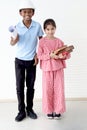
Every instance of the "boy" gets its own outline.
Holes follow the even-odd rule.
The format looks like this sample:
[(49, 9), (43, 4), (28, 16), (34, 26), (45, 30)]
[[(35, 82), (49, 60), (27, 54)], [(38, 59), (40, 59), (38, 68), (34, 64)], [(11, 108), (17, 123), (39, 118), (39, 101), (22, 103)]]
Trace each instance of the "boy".
[[(17, 89), (16, 87), (17, 92), (18, 106), (19, 113), (17, 115), (15, 119), (17, 121), (22, 121), (26, 116), (26, 112), (28, 116), (33, 119), (37, 119), (37, 116), (33, 109), (33, 105), (34, 91), (34, 84), (36, 76), (36, 66), (38, 62), (37, 56), (36, 54), (36, 50), (38, 39), (38, 38), (40, 39), (42, 37), (43, 33), (41, 26), (39, 23), (32, 20), (32, 16), (33, 16), (35, 12), (35, 8), (31, 1), (29, 0), (22, 0), (22, 1), (19, 8), (19, 13), (22, 18), (22, 21), (17, 24), (16, 27), (18, 34), (16, 38), (15, 39), (11, 37), (10, 45), (15, 45), (16, 43), (17, 50), (15, 60), (15, 69), (16, 79), (16, 83)], [(26, 111), (25, 110), (24, 95), (24, 91), (25, 83), (26, 81), (26, 88), (27, 86), (26, 95)]]

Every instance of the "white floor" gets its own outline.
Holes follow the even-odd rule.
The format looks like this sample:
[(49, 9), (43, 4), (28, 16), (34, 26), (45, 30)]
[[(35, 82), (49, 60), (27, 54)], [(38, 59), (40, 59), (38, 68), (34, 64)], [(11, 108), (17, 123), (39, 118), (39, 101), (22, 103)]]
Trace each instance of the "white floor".
[(46, 115), (43, 114), (41, 109), (42, 105), (41, 107), (41, 102), (37, 101), (35, 101), (34, 104), (34, 109), (35, 111), (38, 115), (38, 119), (36, 120), (30, 119), (29, 117), (25, 118), (22, 122), (15, 122), (15, 120), (14, 119), (17, 113), (17, 104), (16, 102), (10, 103), (0, 103), (0, 130), (87, 130), (87, 101), (66, 101), (66, 105), (67, 109), (66, 114), (65, 112), (62, 116), (62, 119), (60, 120), (51, 119), (47, 119)]

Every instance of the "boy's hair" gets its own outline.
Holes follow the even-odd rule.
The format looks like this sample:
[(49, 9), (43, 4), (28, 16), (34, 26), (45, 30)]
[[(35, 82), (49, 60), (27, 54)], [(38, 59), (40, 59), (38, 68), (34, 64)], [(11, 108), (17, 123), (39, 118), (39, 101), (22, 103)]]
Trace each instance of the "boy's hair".
[[(35, 12), (35, 9), (32, 9), (33, 13)], [(20, 12), (24, 9), (20, 9), (19, 12)]]
[(43, 24), (43, 28), (46, 29), (48, 25), (51, 25), (55, 27), (56, 29), (56, 24), (54, 20), (52, 19), (46, 19)]

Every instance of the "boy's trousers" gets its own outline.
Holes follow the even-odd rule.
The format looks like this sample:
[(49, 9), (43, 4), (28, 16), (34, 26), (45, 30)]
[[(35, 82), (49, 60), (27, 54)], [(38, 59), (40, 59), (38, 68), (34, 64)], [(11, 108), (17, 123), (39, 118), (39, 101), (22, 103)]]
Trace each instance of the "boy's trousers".
[(24, 112), (25, 110), (25, 89), (24, 89), (26, 85), (26, 110), (28, 111), (32, 110), (33, 105), (34, 91), (34, 84), (36, 76), (36, 66), (32, 65), (34, 64), (34, 60), (28, 61), (18, 60), (20, 59), (15, 58), (15, 67), (16, 83), (17, 98), (18, 100), (18, 108), (19, 112)]

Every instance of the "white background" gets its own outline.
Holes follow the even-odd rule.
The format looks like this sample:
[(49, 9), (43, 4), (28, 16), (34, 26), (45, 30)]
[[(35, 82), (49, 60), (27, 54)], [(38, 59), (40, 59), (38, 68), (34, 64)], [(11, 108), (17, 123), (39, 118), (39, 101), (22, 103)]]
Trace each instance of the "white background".
[[(65, 70), (65, 92), (66, 98), (83, 98), (87, 97), (87, 0), (45, 0), (47, 1), (39, 0), (32, 0), (36, 8), (35, 14), (33, 18), (35, 20), (39, 22), (43, 25), (43, 21), (48, 18), (53, 18), (56, 22), (57, 25), (56, 36), (63, 40), (66, 44), (70, 45), (73, 44), (75, 48), (73, 53), (72, 54), (71, 59), (67, 60), (67, 67)], [(14, 63), (15, 51), (15, 47), (10, 46), (9, 42), (10, 40), (10, 34), (7, 28), (11, 25), (15, 25), (21, 18), (18, 11), (18, 7), (20, 0), (3, 0), (0, 4), (0, 99), (16, 99), (16, 95), (15, 76)], [(42, 72), (39, 67), (39, 63), (38, 65), (37, 70), (37, 76), (35, 86), (36, 91), (35, 94), (35, 98), (41, 98), (42, 96)]]

